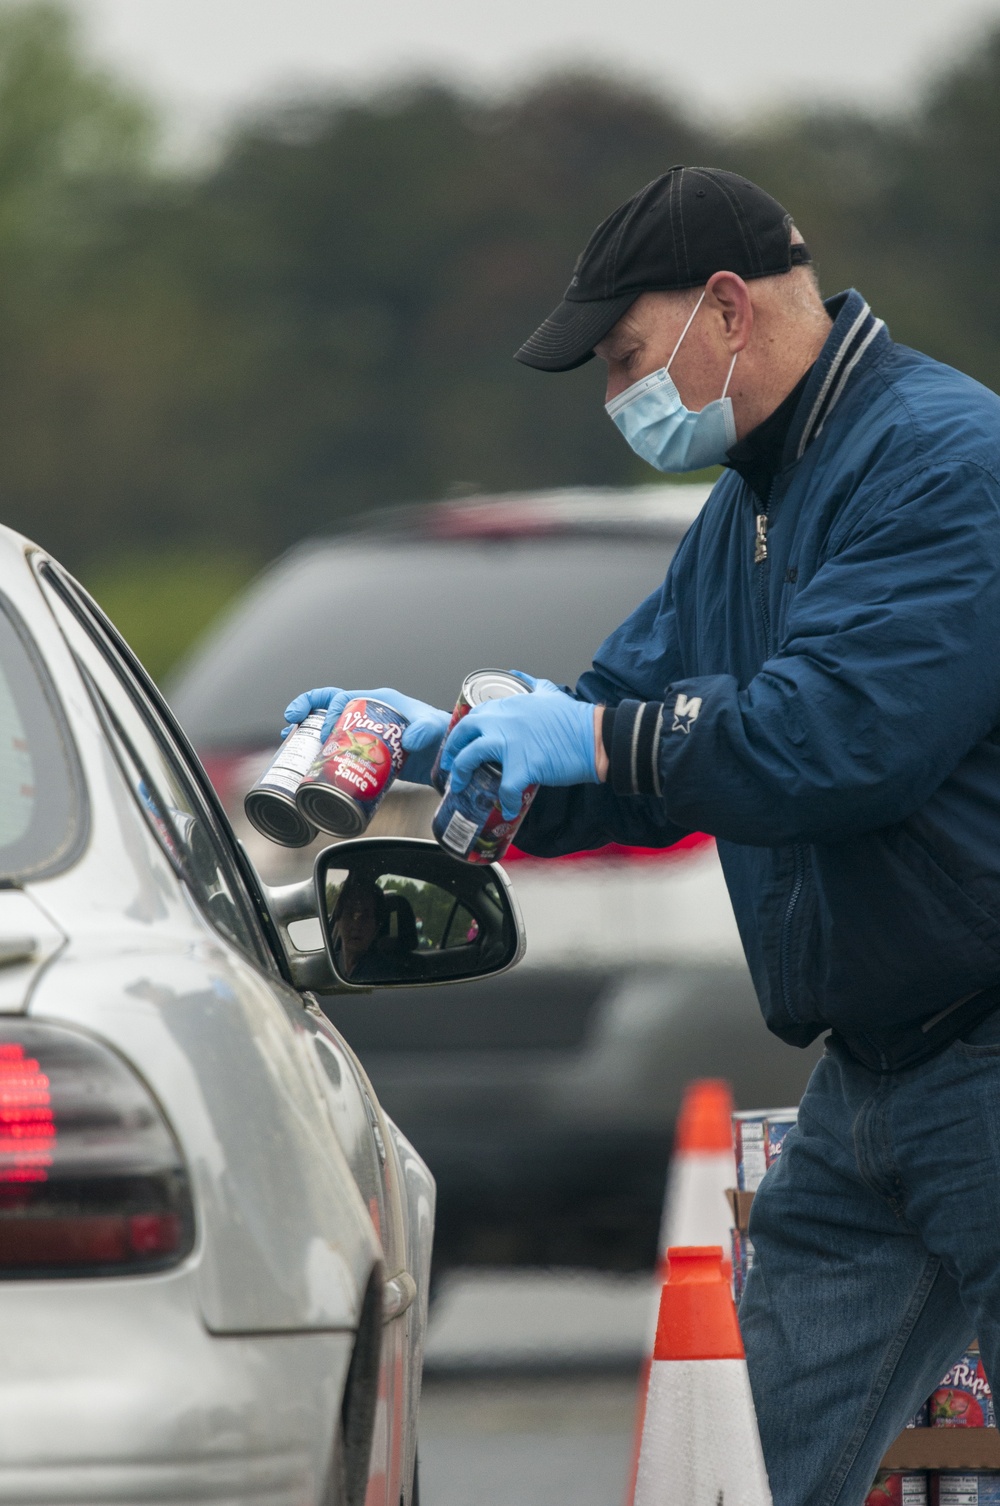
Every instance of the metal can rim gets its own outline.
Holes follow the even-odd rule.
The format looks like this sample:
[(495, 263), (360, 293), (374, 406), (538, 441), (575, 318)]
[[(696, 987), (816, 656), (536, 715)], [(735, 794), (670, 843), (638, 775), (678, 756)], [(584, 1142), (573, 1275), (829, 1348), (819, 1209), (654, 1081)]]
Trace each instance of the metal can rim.
[[(466, 699), (470, 707), (486, 703), (474, 696), (476, 680), (486, 676), (491, 676), (510, 685), (510, 694), (532, 693), (532, 688), (511, 671), (489, 668), (482, 668), (469, 673), (462, 682), (460, 697)], [(489, 699), (501, 699), (504, 697), (492, 697)]]

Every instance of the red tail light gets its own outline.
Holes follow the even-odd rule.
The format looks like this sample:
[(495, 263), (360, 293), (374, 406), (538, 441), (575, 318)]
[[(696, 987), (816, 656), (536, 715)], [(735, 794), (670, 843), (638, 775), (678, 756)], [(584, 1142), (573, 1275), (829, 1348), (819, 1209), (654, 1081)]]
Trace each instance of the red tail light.
[(0, 1020), (0, 1278), (79, 1275), (113, 1275), (161, 1269), (180, 1261), (192, 1247), (194, 1222), (187, 1172), (174, 1137), (147, 1088), (118, 1056), (97, 1041), (64, 1027), (20, 1020)]

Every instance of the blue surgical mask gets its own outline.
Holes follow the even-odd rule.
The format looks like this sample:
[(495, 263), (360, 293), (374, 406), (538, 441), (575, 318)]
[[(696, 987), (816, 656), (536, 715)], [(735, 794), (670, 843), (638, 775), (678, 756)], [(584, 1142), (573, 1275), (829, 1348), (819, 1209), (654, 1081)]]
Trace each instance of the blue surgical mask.
[(606, 406), (606, 410), (635, 453), (660, 471), (669, 472), (693, 471), (721, 463), (737, 438), (732, 399), (726, 396), (736, 360), (733, 356), (720, 399), (711, 402), (699, 411), (687, 410), (668, 372), (704, 298), (703, 292), (688, 320), (666, 366), (632, 384)]

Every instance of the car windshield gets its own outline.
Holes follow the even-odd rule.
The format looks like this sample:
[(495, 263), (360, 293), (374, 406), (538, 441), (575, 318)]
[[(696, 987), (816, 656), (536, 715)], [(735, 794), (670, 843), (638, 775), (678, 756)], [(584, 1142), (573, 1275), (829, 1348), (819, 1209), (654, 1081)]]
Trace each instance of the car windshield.
[(668, 534), (657, 538), (558, 537), (496, 541), (439, 541), (352, 538), (306, 546), (266, 574), (198, 653), (168, 694), (177, 715), (200, 750), (265, 746), (275, 741), (285, 705), (298, 690), (329, 684), (370, 689), (388, 685), (442, 707), (453, 705), (464, 676), (478, 667), (518, 668), (571, 685), (588, 666), (598, 645), (663, 579), (677, 540)]
[(55, 703), (54, 693), (30, 646), (27, 636), (5, 603), (0, 600), (0, 878), (10, 881), (34, 877), (59, 865), (73, 849), (82, 821), (80, 784)]

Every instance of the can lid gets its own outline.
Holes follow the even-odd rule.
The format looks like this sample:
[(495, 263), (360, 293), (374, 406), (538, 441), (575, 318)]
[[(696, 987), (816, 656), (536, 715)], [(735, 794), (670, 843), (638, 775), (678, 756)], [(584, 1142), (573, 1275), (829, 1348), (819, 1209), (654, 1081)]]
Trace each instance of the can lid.
[(298, 809), (294, 800), (289, 796), (276, 792), (254, 788), (245, 795), (244, 802), (245, 814), (255, 828), (272, 841), (291, 847), (301, 847), (307, 845), (317, 834), (316, 828)]
[(316, 827), (329, 834), (344, 837), (359, 835), (367, 827), (367, 819), (358, 802), (344, 792), (328, 784), (306, 781), (300, 786), (296, 799), (299, 810)]
[(484, 669), (475, 671), (466, 677), (462, 687), (462, 694), (471, 706), (517, 694), (531, 693), (531, 687), (512, 672), (495, 669)]

